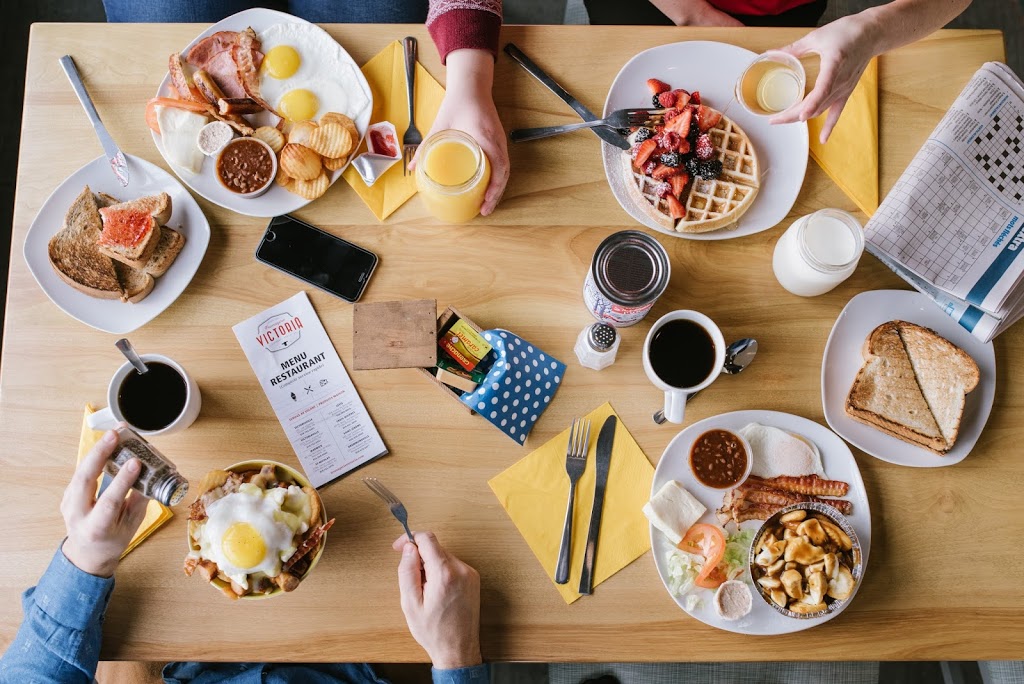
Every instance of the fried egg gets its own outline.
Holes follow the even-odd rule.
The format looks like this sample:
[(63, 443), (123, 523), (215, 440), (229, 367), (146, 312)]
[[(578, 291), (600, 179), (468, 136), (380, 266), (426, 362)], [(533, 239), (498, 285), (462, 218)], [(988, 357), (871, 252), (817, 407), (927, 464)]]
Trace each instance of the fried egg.
[(355, 121), (370, 102), (355, 72), (355, 68), (342, 49), (326, 31), (312, 24), (298, 23), (279, 23), (271, 26), (259, 34), (264, 57), (260, 69), (260, 95), (281, 115), (290, 121), (318, 120), (325, 112), (344, 113)]
[(309, 496), (296, 485), (265, 490), (253, 484), (242, 484), (237, 491), (214, 501), (206, 506), (207, 519), (198, 532), (199, 557), (216, 562), (219, 571), (244, 588), (248, 588), (248, 574), (262, 573), (271, 578), (281, 574), (281, 566), (296, 550), (295, 538), (309, 529), (311, 510)]

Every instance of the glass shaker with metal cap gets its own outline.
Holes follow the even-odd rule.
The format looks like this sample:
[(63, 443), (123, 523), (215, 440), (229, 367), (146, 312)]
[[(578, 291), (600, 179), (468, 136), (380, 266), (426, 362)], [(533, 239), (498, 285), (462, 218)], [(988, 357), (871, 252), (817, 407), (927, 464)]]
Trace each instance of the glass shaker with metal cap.
[(597, 322), (582, 330), (575, 345), (575, 352), (582, 366), (596, 370), (601, 370), (613, 364), (615, 360), (620, 338), (615, 328), (605, 323)]
[(114, 429), (118, 439), (118, 443), (114, 451), (105, 464), (104, 471), (111, 477), (115, 477), (121, 468), (132, 458), (138, 459), (141, 466), (139, 475), (133, 487), (146, 497), (154, 499), (167, 506), (173, 506), (179, 503), (187, 493), (190, 484), (177, 470), (176, 466), (165, 457), (154, 447), (130, 428), (123, 427)]

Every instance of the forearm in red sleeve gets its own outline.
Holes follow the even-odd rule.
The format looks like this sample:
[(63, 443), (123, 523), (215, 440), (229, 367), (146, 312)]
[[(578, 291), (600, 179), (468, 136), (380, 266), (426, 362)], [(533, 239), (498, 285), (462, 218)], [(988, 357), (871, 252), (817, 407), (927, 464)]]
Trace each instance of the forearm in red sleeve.
[(502, 0), (430, 0), (430, 7), (426, 24), (444, 64), (448, 54), (454, 50), (465, 49), (479, 49), (486, 50), (496, 57), (498, 46), (499, 33), (502, 21)]

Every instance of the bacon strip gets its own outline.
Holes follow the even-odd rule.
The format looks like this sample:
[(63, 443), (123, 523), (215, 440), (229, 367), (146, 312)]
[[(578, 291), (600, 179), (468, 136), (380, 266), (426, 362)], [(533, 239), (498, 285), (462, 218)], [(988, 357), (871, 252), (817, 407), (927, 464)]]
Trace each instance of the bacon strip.
[(807, 495), (828, 496), (846, 496), (849, 489), (849, 484), (842, 481), (824, 479), (814, 475), (805, 475), (801, 476), (783, 476), (767, 479), (750, 476), (747, 481), (752, 484), (762, 484), (775, 489)]
[(179, 53), (172, 53), (169, 58), (169, 63), (168, 67), (172, 85), (178, 94), (180, 98), (190, 101), (202, 103), (206, 101), (200, 91), (184, 71), (183, 65)]
[(283, 571), (287, 572), (291, 570), (299, 560), (316, 548), (319, 543), (321, 537), (333, 526), (335, 519), (333, 518), (324, 524), (311, 530), (303, 542), (292, 555), (283, 565)]
[(253, 100), (266, 110), (276, 114), (278, 113), (260, 96), (259, 87), (258, 66), (254, 55), (259, 54), (256, 46), (258, 42), (254, 32), (250, 29), (245, 32), (240, 32), (238, 44), (232, 50), (232, 57), (236, 64), (238, 80), (240, 81), (247, 96)]

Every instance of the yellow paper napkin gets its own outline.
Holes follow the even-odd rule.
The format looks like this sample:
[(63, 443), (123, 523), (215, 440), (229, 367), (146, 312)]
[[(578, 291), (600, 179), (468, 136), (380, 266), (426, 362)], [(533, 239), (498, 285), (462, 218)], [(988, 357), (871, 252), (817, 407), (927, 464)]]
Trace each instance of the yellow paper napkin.
[(827, 143), (821, 144), (819, 138), (827, 113), (808, 121), (810, 140), (810, 154), (826, 173), (856, 204), (869, 218), (879, 206), (878, 187), (878, 70), (876, 57), (871, 60), (846, 104), (841, 116), (833, 130)]
[[(173, 516), (172, 510), (155, 500), (149, 500), (145, 518), (121, 557), (122, 559), (146, 538)], [(77, 459), (78, 463), (89, 452), (105, 432), (92, 430), (89, 426), (87, 418), (96, 410), (90, 405), (86, 405), (82, 426)], [(102, 473), (97, 483), (97, 492), (102, 481)]]
[[(396, 40), (366, 63), (362, 70), (372, 90), (374, 103), (370, 124), (388, 120), (395, 125), (400, 141), (408, 126), (408, 102), (403, 49), (401, 43)], [(383, 221), (416, 193), (415, 176), (403, 174), (402, 163), (396, 163), (369, 188), (351, 165), (344, 173), (345, 179), (379, 219)], [(444, 89), (418, 61), (416, 67), (414, 100), (416, 124), (419, 131), (425, 135), (431, 128), (445, 93)], [(366, 152), (365, 142), (356, 153)]]
[[(489, 484), (553, 583), (570, 484), (564, 467), (569, 433), (568, 429), (491, 480)], [(649, 499), (654, 469), (620, 419), (616, 429), (594, 570), (595, 587), (650, 549), (649, 527), (641, 508)], [(608, 402), (585, 416), (591, 420), (590, 444), (585, 471), (577, 486), (572, 537), (569, 582), (563, 585), (553, 584), (568, 604), (582, 596), (578, 592), (595, 489), (596, 443), (605, 419), (616, 414)]]

